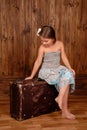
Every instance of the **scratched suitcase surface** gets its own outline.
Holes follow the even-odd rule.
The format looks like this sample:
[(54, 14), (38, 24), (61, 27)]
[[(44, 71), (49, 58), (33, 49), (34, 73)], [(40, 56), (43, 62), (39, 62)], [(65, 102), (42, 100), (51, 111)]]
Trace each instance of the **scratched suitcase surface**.
[(33, 117), (48, 113), (58, 110), (59, 110), (58, 106), (55, 101), (56, 100), (54, 100), (58, 93), (55, 88), (54, 86), (50, 85), (48, 85), (45, 81), (29, 80), (25, 81), (19, 80), (21, 81), (17, 81), (10, 83), (10, 111), (11, 117), (15, 118), (17, 120), (23, 120)]

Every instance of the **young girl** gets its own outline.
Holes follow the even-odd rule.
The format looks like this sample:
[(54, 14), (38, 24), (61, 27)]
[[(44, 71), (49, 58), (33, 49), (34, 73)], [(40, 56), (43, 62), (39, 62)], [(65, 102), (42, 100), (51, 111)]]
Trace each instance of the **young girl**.
[[(62, 117), (64, 117), (70, 119), (75, 119), (75, 115), (69, 112), (68, 107), (68, 95), (69, 91), (72, 92), (74, 91), (75, 87), (75, 77), (74, 79), (75, 72), (71, 67), (66, 55), (64, 48), (64, 44), (60, 41), (57, 41), (55, 36), (55, 32), (53, 28), (50, 26), (43, 26), (43, 27), (38, 29), (37, 34), (40, 37), (41, 41), (42, 44), (41, 44), (39, 49), (37, 58), (34, 65), (31, 75), (29, 77), (25, 78), (25, 80), (30, 79), (32, 79), (35, 75), (39, 68), (40, 67), (39, 73), (38, 77), (44, 80), (49, 84), (54, 84), (54, 85), (59, 93), (55, 100), (58, 104), (62, 112)], [(60, 55), (62, 59), (62, 60), (65, 65), (65, 66), (60, 65)]]

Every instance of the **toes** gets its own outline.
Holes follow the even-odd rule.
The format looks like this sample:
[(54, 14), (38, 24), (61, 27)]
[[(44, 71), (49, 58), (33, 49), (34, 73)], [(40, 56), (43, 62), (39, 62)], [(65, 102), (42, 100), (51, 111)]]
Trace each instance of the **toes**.
[(72, 120), (76, 119), (75, 115), (68, 113), (70, 114), (62, 114), (63, 119), (64, 118), (68, 118), (66, 119)]

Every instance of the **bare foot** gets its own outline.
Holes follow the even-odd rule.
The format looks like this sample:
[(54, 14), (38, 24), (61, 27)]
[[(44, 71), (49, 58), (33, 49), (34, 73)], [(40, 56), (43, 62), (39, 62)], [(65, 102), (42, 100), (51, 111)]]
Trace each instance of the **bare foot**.
[(55, 100), (57, 103), (60, 109), (62, 109), (62, 102), (59, 98), (58, 96), (56, 99), (55, 97)]
[(76, 119), (76, 116), (73, 114), (69, 112), (65, 112), (67, 113), (62, 113), (62, 117), (72, 120)]

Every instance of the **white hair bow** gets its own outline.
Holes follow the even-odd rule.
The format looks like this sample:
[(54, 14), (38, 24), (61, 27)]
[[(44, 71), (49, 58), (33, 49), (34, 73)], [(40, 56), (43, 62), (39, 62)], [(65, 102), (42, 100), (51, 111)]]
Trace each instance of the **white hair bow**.
[(40, 31), (41, 33), (41, 28), (38, 28), (37, 32), (37, 36), (39, 36)]

